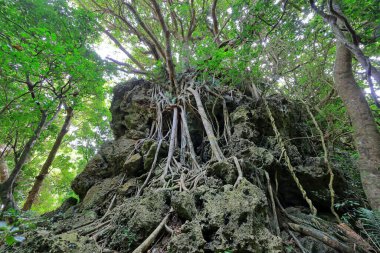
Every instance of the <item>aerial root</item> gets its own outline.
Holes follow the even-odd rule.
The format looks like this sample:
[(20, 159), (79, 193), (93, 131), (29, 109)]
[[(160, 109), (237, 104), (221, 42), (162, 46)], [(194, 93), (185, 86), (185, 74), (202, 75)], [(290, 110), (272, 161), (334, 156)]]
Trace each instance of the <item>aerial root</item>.
[(191, 92), (195, 99), (197, 106), (198, 112), (201, 117), (202, 122), (208, 139), (210, 144), (210, 145), (213, 155), (217, 161), (221, 161), (225, 160), (224, 156), (217, 142), (217, 139), (213, 131), (213, 128), (208, 118), (201, 99), (199, 92), (195, 89), (194, 89), (190, 87), (186, 89)]
[(269, 196), (270, 196), (271, 203), (273, 215), (273, 219), (275, 227), (276, 235), (279, 236), (280, 236), (280, 231), (278, 219), (276, 209), (275, 200), (274, 202), (273, 192), (271, 184), (269, 175), (267, 171), (264, 171), (267, 182)]
[(231, 157), (233, 158), (233, 160), (238, 172), (238, 176), (235, 182), (234, 187), (236, 188), (240, 182), (243, 178), (243, 173), (240, 165), (238, 160), (236, 156)]
[(317, 214), (317, 210), (314, 206), (311, 200), (307, 195), (307, 194), (296, 175), (294, 168), (291, 163), (290, 159), (287, 153), (285, 145), (280, 133), (277, 127), (271, 111), (268, 104), (267, 100), (263, 97), (263, 102), (265, 106), (266, 110), (276, 137), (277, 142), (280, 146), (281, 150), (281, 154), (282, 153), (290, 173), (293, 179), (301, 193), (304, 199), (308, 204), (311, 212), (314, 216), (315, 215)]
[(338, 222), (341, 223), (340, 217), (339, 216), (336, 212), (334, 208), (334, 205), (335, 193), (333, 188), (334, 174), (329, 161), (329, 156), (327, 148), (325, 143), (324, 136), (324, 135), (319, 125), (309, 107), (304, 101), (302, 101), (303, 103), (306, 107), (308, 113), (312, 120), (314, 125), (319, 133), (324, 153), (324, 162), (328, 169), (329, 175), (330, 173), (329, 185), (328, 185), (330, 193), (330, 209), (332, 213), (335, 217)]

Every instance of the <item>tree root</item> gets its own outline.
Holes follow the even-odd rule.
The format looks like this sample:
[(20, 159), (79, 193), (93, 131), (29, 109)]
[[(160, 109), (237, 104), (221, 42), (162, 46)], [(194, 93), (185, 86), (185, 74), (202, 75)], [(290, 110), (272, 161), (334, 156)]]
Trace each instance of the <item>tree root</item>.
[(323, 232), (313, 228), (295, 224), (293, 223), (288, 223), (289, 227), (293, 230), (300, 233), (305, 235), (310, 236), (339, 251), (345, 253), (353, 253), (356, 251), (355, 250), (344, 244), (338, 241), (338, 240)]
[(238, 176), (234, 185), (235, 189), (237, 187), (240, 182), (243, 178), (243, 173), (238, 160), (236, 156), (231, 157), (233, 158), (234, 162), (238, 172)]
[(330, 173), (329, 185), (328, 185), (330, 192), (330, 203), (331, 201), (330, 209), (332, 213), (336, 218), (339, 223), (341, 223), (340, 217), (339, 216), (336, 212), (334, 208), (334, 205), (335, 193), (333, 188), (334, 174), (332, 170), (331, 165), (328, 158), (329, 156), (327, 148), (324, 139), (324, 135), (322, 131), (319, 126), (319, 125), (309, 107), (304, 101), (302, 101), (306, 108), (306, 109), (312, 120), (314, 125), (318, 131), (320, 136), (321, 141), (324, 153), (324, 162), (328, 169), (329, 175)]
[(317, 215), (317, 210), (314, 206), (312, 202), (308, 197), (306, 192), (304, 189), (295, 173), (294, 169), (290, 161), (290, 159), (287, 153), (285, 145), (280, 133), (277, 127), (271, 111), (269, 107), (268, 103), (264, 97), (263, 96), (263, 101), (266, 108), (267, 113), (271, 122), (273, 130), (274, 130), (277, 141), (281, 148), (281, 152), (282, 152), (288, 168), (290, 172), (292, 177), (296, 184), (298, 188), (301, 192), (303, 197), (308, 204), (311, 212), (313, 215)]
[(275, 200), (274, 202), (273, 192), (269, 176), (267, 172), (268, 171), (264, 171), (267, 182), (268, 188), (268, 192), (270, 197), (272, 208), (273, 215), (273, 219), (275, 224), (275, 229), (277, 237), (278, 236), (280, 236), (280, 231), (277, 214), (276, 209)]
[(145, 239), (143, 243), (138, 246), (132, 253), (142, 253), (147, 251), (150, 246), (155, 240), (159, 234), (162, 229), (166, 227), (165, 226), (173, 210), (174, 209), (171, 209), (168, 214), (164, 217), (160, 223), (152, 233)]
[(191, 92), (195, 99), (197, 106), (199, 114), (201, 117), (202, 122), (209, 141), (213, 155), (217, 160), (217, 161), (221, 161), (225, 160), (224, 156), (218, 144), (211, 124), (208, 118), (205, 110), (202, 103), (201, 98), (197, 90), (190, 87), (186, 89)]
[(169, 148), (167, 162), (162, 175), (161, 176), (161, 180), (164, 181), (169, 169), (170, 169), (170, 164), (172, 160), (174, 153), (176, 145), (175, 146), (177, 136), (178, 120), (178, 109), (179, 108), (175, 107), (173, 109), (173, 118), (172, 122), (173, 122), (171, 131)]

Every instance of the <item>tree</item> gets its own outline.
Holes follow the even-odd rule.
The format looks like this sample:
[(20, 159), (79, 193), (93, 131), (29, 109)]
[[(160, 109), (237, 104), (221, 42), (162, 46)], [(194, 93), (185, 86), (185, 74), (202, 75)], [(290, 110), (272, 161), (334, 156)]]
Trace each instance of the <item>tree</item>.
[[(1, 110), (1, 123), (4, 130), (4, 141), (12, 144), (13, 154), (15, 165), (8, 179), (1, 184), (1, 198), (5, 208), (16, 206), (13, 196), (13, 191), (21, 171), (30, 158), (32, 153), (42, 134), (50, 128), (56, 120), (60, 113), (62, 104), (70, 106), (76, 104), (79, 109), (83, 102), (89, 100), (89, 96), (99, 95), (100, 99), (104, 96), (103, 77), (104, 63), (85, 45), (90, 41), (94, 42), (99, 34), (90, 24), (95, 18), (85, 11), (72, 8), (64, 1), (55, 1), (49, 4), (43, 0), (26, 1), (2, 2), (1, 18), (5, 28), (1, 34), (1, 71), (3, 92), (0, 96), (3, 106)], [(25, 131), (25, 125), (29, 127)], [(34, 129), (32, 133), (29, 128)]]
[[(352, 69), (352, 53), (363, 67), (367, 70), (368, 80), (372, 96), (376, 105), (380, 107), (375, 90), (373, 86), (371, 73), (378, 84), (380, 84), (380, 72), (370, 62), (359, 47), (359, 38), (345, 16), (341, 12), (332, 0), (329, 0), (329, 9), (332, 14), (327, 14), (316, 7), (314, 2), (310, 1), (312, 8), (329, 23), (336, 38), (336, 55), (334, 71), (334, 81), (337, 92), (344, 102), (353, 125), (355, 142), (360, 156), (359, 163), (362, 184), (371, 206), (375, 210), (380, 210), (380, 133), (364, 94), (356, 82)], [(349, 36), (346, 35), (341, 31), (348, 30)]]
[(33, 186), (29, 193), (27, 198), (22, 209), (25, 211), (30, 210), (30, 209), (34, 202), (39, 191), (46, 176), (49, 172), (49, 169), (54, 160), (60, 146), (64, 137), (67, 133), (68, 132), (72, 117), (73, 117), (73, 110), (71, 107), (67, 107), (66, 110), (66, 115), (64, 123), (59, 133), (58, 134), (53, 146), (49, 153), (49, 154), (39, 173)]

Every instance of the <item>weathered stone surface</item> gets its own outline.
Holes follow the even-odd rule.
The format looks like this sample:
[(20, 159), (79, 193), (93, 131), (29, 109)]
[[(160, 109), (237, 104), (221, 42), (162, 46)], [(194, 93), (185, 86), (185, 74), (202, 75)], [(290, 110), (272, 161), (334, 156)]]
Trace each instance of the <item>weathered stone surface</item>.
[(195, 222), (186, 222), (181, 228), (181, 233), (174, 235), (170, 241), (168, 249), (169, 248), (170, 252), (187, 253), (201, 253), (205, 252), (204, 250), (204, 246), (206, 243), (202, 233), (202, 228), (199, 222), (193, 221)]
[(143, 160), (142, 156), (138, 153), (133, 155), (126, 161), (125, 160), (124, 166), (125, 172), (126, 172), (128, 177), (130, 177), (135, 176), (138, 172), (142, 172), (143, 164)]
[[(282, 252), (283, 247), (281, 238), (275, 236), (270, 221), (272, 215), (265, 192), (268, 182), (264, 175), (266, 170), (273, 181), (277, 175), (279, 199), (286, 206), (299, 205), (308, 210), (288, 170), (261, 99), (253, 100), (242, 92), (221, 92), (230, 114), (232, 138), (226, 141), (223, 136), (224, 124), (222, 104), (212, 98), (204, 102), (205, 110), (210, 113), (216, 136), (220, 136), (219, 143), (227, 160), (220, 162), (211, 159), (212, 153), (201, 120), (195, 110), (188, 110), (188, 123), (198, 162), (206, 170), (201, 172), (197, 186), (188, 191), (178, 192), (178, 178), (167, 175), (165, 188), (158, 178), (162, 173), (168, 153), (167, 138), (162, 143), (151, 179), (140, 196), (136, 197), (136, 193), (146, 178), (146, 173), (151, 169), (158, 145), (157, 140), (146, 138), (155, 119), (154, 103), (150, 101), (152, 84), (141, 79), (115, 86), (111, 108), (112, 118), (111, 126), (115, 139), (103, 144), (81, 174), (77, 176), (72, 185), (73, 190), (79, 195), (81, 202), (62, 211), (54, 213), (51, 221), (40, 225), (49, 231), (42, 230), (27, 238), (25, 246), (10, 252), (73, 252), (90, 253), (99, 251), (85, 234), (90, 234), (109, 207), (111, 201), (116, 194), (112, 208), (106, 218), (107, 224), (97, 230), (100, 242), (105, 242), (108, 251), (131, 252), (147, 238), (170, 210), (174, 209), (167, 224), (173, 234), (162, 231), (151, 252), (191, 253), (206, 252)], [(266, 97), (278, 128), (285, 142), (288, 154), (301, 183), (319, 211), (328, 210), (330, 204), (327, 184), (329, 176), (326, 166), (320, 156), (322, 152), (318, 141), (308, 139), (311, 134), (310, 126), (305, 124), (307, 118), (299, 104), (277, 95)], [(349, 187), (338, 169), (341, 165), (333, 163), (335, 175), (334, 188), (338, 199)], [(318, 245), (313, 239), (296, 234), (306, 249), (315, 252), (330, 252), (328, 247)], [(237, 177), (237, 169), (230, 159), (231, 155), (238, 158), (243, 171), (244, 178), (237, 187), (233, 187)], [(164, 111), (164, 135), (170, 130), (170, 112)], [(294, 247), (294, 241), (283, 231), (284, 246)], [(177, 149), (174, 154), (176, 161), (180, 161)], [(189, 164), (183, 164), (189, 171), (193, 169)], [(185, 180), (194, 180), (194, 173)]]
[(101, 206), (106, 199), (109, 195), (110, 191), (117, 188), (120, 183), (121, 178), (118, 175), (117, 177), (104, 179), (99, 183), (91, 187), (86, 194), (86, 195), (81, 203), (81, 209), (91, 209), (91, 208), (96, 210), (101, 208)]
[(136, 247), (145, 239), (149, 236), (149, 235), (158, 225), (169, 210), (169, 208), (166, 204), (169, 197), (166, 193), (161, 191), (162, 192), (151, 192), (147, 193), (142, 197), (134, 197), (129, 199), (123, 204), (114, 209), (115, 215), (111, 221), (112, 227), (110, 241), (111, 239), (110, 246), (123, 252), (129, 252)]
[(237, 177), (237, 171), (234, 165), (231, 164), (223, 161), (224, 162), (216, 162), (211, 165), (207, 170), (208, 177), (209, 176), (213, 176), (220, 179), (224, 182), (229, 184), (233, 184), (236, 181)]
[(99, 251), (94, 242), (94, 241), (87, 237), (81, 236), (78, 233), (74, 232), (63, 233), (59, 235), (51, 235), (50, 231), (42, 230), (37, 231), (29, 234), (29, 236), (34, 238), (33, 241), (27, 241), (25, 245), (21, 248), (16, 248), (11, 252), (26, 253), (69, 253), (84, 253), (97, 252)]
[(197, 211), (194, 198), (192, 194), (187, 192), (182, 192), (180, 193), (174, 193), (171, 199), (171, 204), (174, 209), (174, 210), (178, 215), (182, 219), (191, 221), (195, 216), (197, 212)]
[(155, 109), (150, 106), (151, 102), (151, 91), (152, 83), (142, 80), (134, 80), (117, 85), (114, 89), (114, 97), (112, 101), (111, 108), (112, 118), (111, 127), (116, 138), (126, 135), (133, 139), (139, 139), (147, 136), (150, 128), (150, 125), (154, 118)]
[[(142, 148), (142, 152), (144, 153), (143, 160), (143, 169), (144, 171), (148, 171), (150, 170), (154, 160), (158, 146), (157, 142), (152, 140), (149, 140), (145, 141)], [(162, 142), (159, 152), (157, 156), (157, 160), (156, 164), (159, 164), (161, 159), (167, 154), (168, 147), (166, 142)]]
[[(202, 186), (197, 189), (194, 194), (198, 200), (198, 212), (195, 218), (190, 222), (183, 225), (181, 229), (181, 233), (173, 237), (170, 241), (170, 248), (177, 250), (174, 252), (224, 252), (228, 250), (250, 252), (282, 252), (281, 239), (273, 235), (266, 227), (268, 222), (266, 216), (265, 208), (267, 204), (265, 196), (261, 190), (246, 180), (243, 180), (236, 189), (230, 185), (226, 185), (222, 188), (211, 188), (207, 186)], [(181, 245), (186, 241), (185, 245)]]

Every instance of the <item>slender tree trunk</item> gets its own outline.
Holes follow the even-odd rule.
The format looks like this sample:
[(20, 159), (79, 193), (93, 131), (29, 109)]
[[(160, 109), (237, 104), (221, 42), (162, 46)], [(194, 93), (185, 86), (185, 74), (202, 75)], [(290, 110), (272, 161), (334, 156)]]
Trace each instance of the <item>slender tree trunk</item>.
[(5, 159), (5, 157), (0, 157), (0, 183), (2, 183), (8, 179), (9, 175), (9, 173), (7, 163)]
[(0, 185), (0, 196), (3, 206), (3, 210), (10, 208), (17, 208), (16, 204), (14, 200), (13, 195), (14, 184), (16, 180), (32, 149), (36, 141), (39, 137), (42, 131), (47, 119), (47, 114), (44, 110), (41, 113), (41, 118), (39, 123), (33, 134), (25, 145), (23, 151), (12, 172), (7, 180)]
[(2, 183), (8, 179), (9, 175), (9, 171), (6, 159), (6, 155), (7, 156), (9, 152), (9, 147), (8, 149), (7, 145), (0, 144), (0, 183)]
[(57, 151), (58, 151), (64, 137), (67, 133), (73, 116), (73, 109), (69, 107), (66, 111), (67, 113), (64, 123), (62, 127), (46, 160), (42, 167), (40, 172), (36, 179), (32, 188), (30, 191), (22, 209), (23, 210), (25, 211), (30, 210), (39, 192), (43, 182), (46, 176), (48, 175), (50, 167), (55, 158)]
[(370, 204), (374, 210), (380, 210), (380, 134), (368, 104), (362, 91), (355, 81), (352, 69), (352, 57), (351, 53), (343, 44), (338, 41), (336, 48), (336, 57), (334, 71), (334, 75), (335, 87), (339, 95), (342, 99), (346, 107), (348, 114), (351, 119), (354, 130), (354, 138), (357, 149), (359, 153), (359, 167), (362, 184)]

